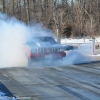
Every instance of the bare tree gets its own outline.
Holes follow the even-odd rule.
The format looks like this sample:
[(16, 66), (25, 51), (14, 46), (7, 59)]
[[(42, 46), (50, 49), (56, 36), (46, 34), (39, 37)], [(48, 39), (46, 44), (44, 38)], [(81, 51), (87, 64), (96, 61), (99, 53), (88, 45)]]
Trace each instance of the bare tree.
[(28, 26), (30, 23), (30, 19), (29, 6), (29, 0), (26, 0), (26, 12), (27, 20)]
[(65, 33), (64, 34), (64, 35), (62, 34), (64, 29), (69, 29), (69, 25), (71, 29), (71, 33), (68, 31), (64, 31), (67, 32), (66, 34), (73, 34), (73, 36), (92, 35), (100, 35), (99, 30), (100, 32), (100, 0), (0, 0), (1, 5), (1, 9), (3, 13), (8, 13), (6, 14), (12, 15), (16, 17), (20, 20), (22, 20), (28, 24), (33, 20), (36, 22), (41, 22), (43, 23), (45, 27), (52, 29), (54, 31), (58, 38), (58, 42), (60, 37), (65, 35)]
[(2, 0), (2, 12), (5, 13), (5, 0)]
[(14, 15), (14, 0), (12, 0), (12, 15)]

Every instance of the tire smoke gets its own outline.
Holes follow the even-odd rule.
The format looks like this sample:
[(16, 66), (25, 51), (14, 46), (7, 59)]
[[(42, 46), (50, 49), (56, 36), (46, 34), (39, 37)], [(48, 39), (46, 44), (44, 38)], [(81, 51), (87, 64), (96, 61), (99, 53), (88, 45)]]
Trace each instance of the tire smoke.
[(4, 67), (25, 66), (27, 62), (25, 56), (24, 52), (23, 43), (24, 45), (26, 41), (28, 36), (30, 36), (34, 34), (35, 35), (49, 35), (47, 34), (51, 35), (53, 33), (49, 30), (43, 29), (44, 26), (40, 23), (39, 24), (35, 24), (33, 23), (32, 25), (28, 26), (23, 22), (18, 20), (14, 17), (10, 17), (6, 14), (4, 14), (0, 13), (0, 68)]

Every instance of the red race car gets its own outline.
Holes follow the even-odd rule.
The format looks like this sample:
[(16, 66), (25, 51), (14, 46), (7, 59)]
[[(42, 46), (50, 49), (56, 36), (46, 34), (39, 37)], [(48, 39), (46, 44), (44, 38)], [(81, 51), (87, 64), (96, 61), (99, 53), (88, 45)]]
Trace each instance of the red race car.
[(66, 54), (64, 51), (64, 50), (63, 46), (62, 46), (56, 42), (53, 38), (54, 37), (46, 36), (42, 36), (40, 37), (32, 37), (29, 39), (28, 40), (26, 44), (25, 45), (25, 54), (28, 60), (28, 66), (30, 66), (34, 61), (36, 62), (40, 60), (41, 61), (46, 61), (44, 60), (56, 62), (58, 60), (62, 60), (64, 56), (65, 58)]

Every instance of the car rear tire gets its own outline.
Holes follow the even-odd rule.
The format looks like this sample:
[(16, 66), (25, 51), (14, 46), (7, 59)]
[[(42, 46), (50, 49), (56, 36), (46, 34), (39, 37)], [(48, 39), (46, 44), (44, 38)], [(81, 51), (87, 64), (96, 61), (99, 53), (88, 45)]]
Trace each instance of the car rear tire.
[(32, 59), (29, 58), (27, 53), (25, 53), (25, 56), (27, 60), (27, 65), (28, 67), (32, 66)]
[(28, 59), (27, 66), (30, 67), (31, 67), (33, 62), (31, 58), (30, 60), (29, 56)]

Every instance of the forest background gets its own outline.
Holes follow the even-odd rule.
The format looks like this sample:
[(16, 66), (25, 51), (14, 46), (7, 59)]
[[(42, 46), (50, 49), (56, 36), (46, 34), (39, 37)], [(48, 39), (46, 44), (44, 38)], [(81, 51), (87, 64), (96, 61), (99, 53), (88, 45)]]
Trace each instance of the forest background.
[(56, 35), (62, 37), (68, 37), (80, 36), (78, 37), (90, 36), (94, 37), (95, 36), (99, 36), (100, 28), (100, 0), (0, 0), (0, 12), (8, 14), (10, 16), (14, 16), (18, 19), (25, 22), (29, 25), (33, 22), (38, 23), (43, 23), (45, 27), (50, 29), (53, 30)]

